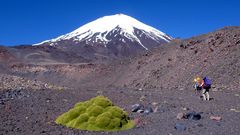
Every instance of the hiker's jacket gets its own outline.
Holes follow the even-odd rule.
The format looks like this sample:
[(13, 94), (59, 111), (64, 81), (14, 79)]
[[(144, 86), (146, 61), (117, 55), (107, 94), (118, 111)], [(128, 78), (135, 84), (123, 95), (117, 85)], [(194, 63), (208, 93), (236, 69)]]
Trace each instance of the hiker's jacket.
[(198, 87), (203, 87), (204, 83), (203, 79), (201, 82), (196, 82), (195, 86)]

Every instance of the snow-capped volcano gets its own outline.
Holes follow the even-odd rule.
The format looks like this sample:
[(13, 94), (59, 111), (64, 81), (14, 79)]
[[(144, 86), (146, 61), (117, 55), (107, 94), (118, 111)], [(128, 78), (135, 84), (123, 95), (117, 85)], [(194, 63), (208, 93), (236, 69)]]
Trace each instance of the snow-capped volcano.
[(104, 47), (110, 49), (116, 48), (114, 50), (118, 49), (126, 51), (126, 48), (135, 49), (139, 50), (140, 49), (147, 50), (152, 47), (154, 47), (163, 43), (166, 43), (172, 40), (172, 38), (164, 33), (135, 19), (129, 16), (122, 14), (113, 15), (102, 17), (83, 26), (67, 34), (58, 37), (54, 39), (44, 41), (34, 45), (45, 45), (58, 46), (62, 44), (67, 45), (67, 44), (72, 45), (82, 45), (99, 46)]

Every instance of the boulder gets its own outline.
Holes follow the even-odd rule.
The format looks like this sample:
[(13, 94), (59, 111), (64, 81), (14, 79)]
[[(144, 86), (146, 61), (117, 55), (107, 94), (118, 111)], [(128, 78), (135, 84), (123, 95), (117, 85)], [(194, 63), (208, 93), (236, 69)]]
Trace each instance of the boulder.
[(134, 112), (138, 112), (139, 110), (143, 110), (144, 108), (145, 107), (141, 104), (135, 104), (133, 105), (132, 106), (132, 110), (130, 111)]
[(200, 120), (201, 118), (201, 114), (199, 113), (194, 112), (191, 112), (187, 113), (184, 117), (184, 118), (192, 120)]
[(210, 119), (213, 120), (220, 121), (222, 118), (218, 116), (210, 116)]

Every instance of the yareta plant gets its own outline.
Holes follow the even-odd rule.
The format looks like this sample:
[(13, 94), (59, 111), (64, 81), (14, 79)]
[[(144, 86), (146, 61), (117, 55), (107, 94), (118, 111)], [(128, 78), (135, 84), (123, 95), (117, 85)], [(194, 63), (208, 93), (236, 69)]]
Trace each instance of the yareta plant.
[(58, 124), (71, 128), (83, 130), (96, 131), (114, 131), (125, 130), (130, 129), (134, 127), (134, 123), (133, 121), (129, 119), (127, 112), (123, 111), (123, 109), (113, 105), (113, 103), (107, 98), (103, 96), (98, 96), (96, 97), (84, 102), (80, 102), (76, 104), (75, 104), (74, 108), (71, 109), (67, 112), (58, 117), (55, 122)]

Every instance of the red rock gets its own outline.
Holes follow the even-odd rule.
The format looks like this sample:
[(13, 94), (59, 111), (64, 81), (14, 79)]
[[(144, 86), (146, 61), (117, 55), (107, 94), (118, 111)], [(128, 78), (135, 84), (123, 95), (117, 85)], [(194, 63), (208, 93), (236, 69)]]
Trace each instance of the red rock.
[(213, 120), (220, 121), (222, 118), (218, 116), (210, 116), (210, 119)]

